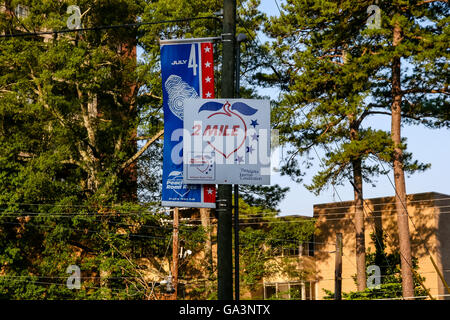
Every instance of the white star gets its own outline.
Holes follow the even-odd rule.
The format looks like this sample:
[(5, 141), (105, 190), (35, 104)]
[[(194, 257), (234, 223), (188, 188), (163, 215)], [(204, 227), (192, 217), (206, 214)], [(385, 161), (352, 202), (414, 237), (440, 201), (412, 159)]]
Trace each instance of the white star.
[(211, 48), (208, 46), (204, 48), (205, 52), (208, 53), (209, 53)]
[(206, 68), (208, 68), (212, 65), (211, 64), (210, 62), (206, 62), (205, 65)]
[(205, 78), (205, 80), (207, 83), (211, 82), (211, 78), (209, 76)]
[(207, 191), (209, 195), (213, 194), (213, 189), (209, 188)]
[(207, 98), (210, 98), (212, 94), (209, 92), (207, 92), (206, 95)]

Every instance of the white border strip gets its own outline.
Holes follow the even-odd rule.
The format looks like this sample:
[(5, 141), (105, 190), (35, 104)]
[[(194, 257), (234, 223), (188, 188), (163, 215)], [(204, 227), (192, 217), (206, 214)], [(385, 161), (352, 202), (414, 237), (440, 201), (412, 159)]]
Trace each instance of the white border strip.
[(196, 202), (190, 202), (162, 201), (161, 206), (165, 207), (169, 207), (188, 208), (211, 208), (215, 209), (217, 204), (213, 203), (208, 203), (202, 202), (204, 203)]
[(184, 43), (201, 42), (210, 42), (216, 40), (220, 40), (223, 38), (219, 37), (208, 37), (206, 38), (199, 38), (179, 39), (175, 39), (161, 40), (159, 41), (161, 45), (174, 44)]

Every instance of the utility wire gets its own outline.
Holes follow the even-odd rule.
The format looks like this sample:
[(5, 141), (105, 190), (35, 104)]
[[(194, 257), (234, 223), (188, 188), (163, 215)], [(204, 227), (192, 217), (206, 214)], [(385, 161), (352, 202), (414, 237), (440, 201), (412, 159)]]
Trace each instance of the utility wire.
[[(296, 220), (281, 220), (275, 219), (272, 221), (261, 220), (259, 221), (245, 222), (245, 220), (259, 220), (256, 218), (241, 218), (240, 221), (243, 221), (242, 225), (260, 225), (275, 224), (298, 223), (310, 223), (314, 222), (319, 223), (327, 223), (331, 221), (337, 221), (354, 220), (348, 213), (342, 215), (347, 217), (337, 217), (329, 218), (325, 215), (321, 215), (309, 218)], [(75, 215), (56, 215), (41, 213), (38, 215), (32, 215), (25, 213), (19, 213), (23, 215), (1, 215), (0, 218), (45, 218), (94, 218), (92, 217), (82, 217)], [(149, 225), (147, 224), (128, 224), (110, 221), (107, 223), (129, 226), (139, 226), (152, 228), (171, 229), (167, 227)], [(200, 222), (200, 219), (194, 219), (190, 220), (185, 220), (185, 224), (181, 227), (188, 228), (200, 227), (202, 225), (188, 225), (194, 222)], [(422, 213), (419, 216), (446, 214), (450, 213), (450, 211)], [(390, 211), (387, 213), (381, 210), (373, 212), (384, 212), (383, 216), (390, 215), (395, 215), (395, 210)], [(364, 220), (368, 220), (379, 219), (381, 215), (379, 216), (368, 216), (364, 217)], [(320, 220), (321, 216), (326, 218), (324, 220)], [(215, 218), (211, 218), (208, 220), (216, 220)]]
[(12, 34), (6, 34), (0, 35), (0, 38), (15, 38), (20, 37), (48, 35), (53, 35), (67, 33), (76, 32), (91, 31), (95, 31), (111, 29), (128, 28), (133, 28), (150, 25), (165, 24), (191, 21), (200, 20), (212, 19), (218, 21), (222, 21), (219, 17), (215, 16), (206, 16), (204, 17), (198, 17), (188, 18), (169, 20), (164, 20), (152, 22), (142, 22), (125, 24), (104, 26), (90, 27), (86, 28), (70, 29), (57, 30), (51, 31), (31, 32)]
[[(41, 203), (33, 203), (11, 202), (13, 203), (2, 202), (0, 206), (10, 205), (39, 206), (64, 207), (78, 207), (93, 208), (97, 207), (100, 211), (101, 208), (115, 208), (118, 206), (106, 206), (84, 205), (65, 205), (61, 204)], [(412, 203), (445, 201), (450, 200), (449, 196), (444, 197), (412, 200), (407, 201), (408, 204)], [(387, 204), (396, 205), (392, 201), (380, 202), (372, 202), (372, 201), (380, 198), (370, 198), (363, 200), (369, 202), (374, 206), (389, 205)], [(335, 210), (347, 208), (351, 208), (355, 205), (350, 204), (349, 205), (332, 207), (326, 207), (327, 211), (331, 210)], [(174, 209), (154, 205), (153, 207), (162, 210), (154, 213), (159, 213), (170, 212)], [(420, 193), (418, 194), (408, 194), (408, 197), (412, 197), (418, 195), (424, 195), (428, 193)], [(120, 213), (122, 214), (127, 212), (119, 211), (106, 211), (106, 213)], [(275, 213), (280, 213), (277, 211), (271, 211), (267, 212), (254, 213), (256, 214)], [(141, 203), (135, 203), (138, 205), (142, 206), (146, 206), (149, 204)], [(354, 200), (348, 200), (346, 201), (342, 201), (343, 204), (347, 202), (352, 203)], [(192, 210), (192, 208), (178, 208), (181, 210)], [(379, 197), (382, 198), (395, 198), (395, 196), (390, 197)], [(317, 207), (323, 206), (326, 204), (318, 204)], [(135, 212), (139, 214), (141, 212), (137, 211)], [(338, 205), (338, 202), (334, 203)], [(92, 213), (98, 213), (97, 211)]]
[[(4, 211), (3, 215), (0, 210), (0, 217), (38, 217), (42, 218), (49, 217), (60, 217), (83, 218), (119, 218), (131, 216), (144, 217), (148, 215), (136, 214), (118, 213), (117, 216), (111, 215), (111, 216), (99, 214), (95, 212), (89, 213), (75, 213), (39, 212), (17, 211)], [(320, 213), (314, 216), (289, 215), (283, 216), (269, 217), (260, 216), (254, 217), (245, 217), (239, 218), (240, 221), (251, 220), (261, 220), (261, 221), (269, 219), (277, 220), (280, 222), (286, 221), (283, 219), (293, 219), (297, 216), (301, 219), (309, 221), (312, 220), (317, 220), (318, 218), (330, 216), (332, 217), (347, 216), (353, 214), (349, 212), (339, 212), (337, 213)], [(384, 216), (395, 215), (397, 211), (395, 208), (387, 208), (389, 209), (375, 210), (370, 210), (371, 213), (382, 213)], [(438, 212), (419, 212), (419, 216), (428, 215), (437, 215), (450, 213), (450, 211), (440, 211)], [(202, 220), (200, 219), (181, 218), (186, 222), (199, 222)], [(446, 206), (439, 206), (427, 207), (426, 209), (436, 208), (434, 209), (450, 208), (450, 204)], [(216, 220), (216, 217), (210, 217), (209, 220)], [(366, 202), (365, 206), (370, 206)], [(349, 209), (354, 207), (352, 205)], [(323, 208), (327, 211), (329, 209)]]
[[(140, 234), (124, 233), (126, 234), (117, 233), (99, 232), (95, 230), (83, 229), (78, 229), (58, 226), (58, 228), (75, 231), (100, 235), (113, 236), (125, 236), (141, 238), (158, 239), (166, 240), (167, 237), (161, 237), (151, 236)], [(30, 226), (34, 226), (38, 228), (56, 229), (55, 228), (55, 226), (46, 226), (38, 224), (29, 223), (23, 224), (25, 223), (5, 222), (1, 222), (1, 224), (15, 225), (22, 226), (26, 225)]]
[[(406, 205), (400, 197), (397, 192), (397, 190), (395, 186), (392, 182), (389, 176), (386, 174), (390, 183), (394, 190), (396, 195), (396, 199), (399, 199), (405, 211), (408, 218), (416, 231), (417, 235), (418, 233), (419, 238), (423, 245), (439, 277), (446, 288), (449, 294), (450, 294), (450, 289), (448, 285), (435, 262), (429, 249), (426, 242), (417, 228), (414, 222), (408, 212), (407, 206)], [(379, 160), (381, 166), (382, 166), (383, 170), (385, 170), (383, 164)], [(407, 261), (406, 258), (405, 261)]]

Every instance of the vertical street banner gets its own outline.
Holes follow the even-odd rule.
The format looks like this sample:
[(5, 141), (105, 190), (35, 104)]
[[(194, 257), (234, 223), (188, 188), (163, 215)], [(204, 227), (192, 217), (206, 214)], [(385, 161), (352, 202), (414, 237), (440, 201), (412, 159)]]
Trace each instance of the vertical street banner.
[(175, 207), (196, 207), (215, 208), (216, 187), (212, 184), (184, 184), (183, 179), (183, 124), (184, 114), (189, 112), (185, 107), (185, 99), (205, 99), (214, 98), (214, 81), (213, 44), (211, 39), (203, 39), (173, 40), (160, 40), (161, 50), (161, 66), (163, 97), (164, 121), (163, 173), (162, 182), (162, 206)]

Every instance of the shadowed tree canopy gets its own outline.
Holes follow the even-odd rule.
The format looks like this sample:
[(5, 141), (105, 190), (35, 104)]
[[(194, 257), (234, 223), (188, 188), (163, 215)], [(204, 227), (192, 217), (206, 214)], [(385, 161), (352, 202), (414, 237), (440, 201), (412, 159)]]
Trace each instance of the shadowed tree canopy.
[[(171, 228), (161, 221), (168, 216), (153, 206), (136, 205), (138, 190), (140, 199), (153, 203), (158, 203), (159, 193), (162, 145), (157, 137), (163, 127), (158, 39), (221, 36), (221, 18), (126, 28), (96, 29), (94, 27), (211, 16), (222, 7), (221, 1), (147, 1), (133, 0), (87, 1), (81, 0), (75, 4), (80, 7), (82, 27), (95, 30), (37, 36), (0, 38), (0, 267), (4, 276), (0, 285), (0, 297), (19, 299), (69, 298), (74, 299), (154, 299), (157, 291), (143, 271), (151, 268), (161, 280), (165, 276), (163, 268), (170, 245)], [(58, 30), (66, 29), (69, 1), (31, 0), (3, 1), (0, 12), (0, 34)], [(265, 17), (257, 11), (259, 1), (243, 1), (239, 6), (240, 32), (249, 32), (254, 36)], [(82, 289), (73, 291), (66, 288), (66, 267), (72, 264), (79, 265), (83, 276)], [(182, 229), (181, 239), (196, 254), (203, 239), (201, 228)], [(247, 73), (255, 69), (258, 47), (249, 43), (243, 51), (243, 65)], [(216, 65), (220, 65), (220, 43), (216, 49)], [(16, 15), (15, 8), (20, 4), (25, 10)], [(193, 274), (200, 272), (191, 266)]]

